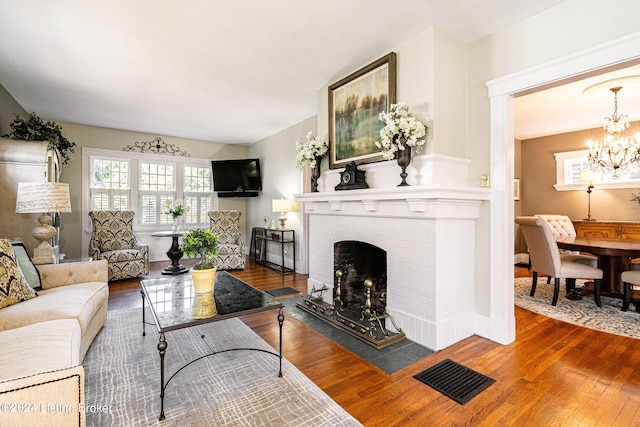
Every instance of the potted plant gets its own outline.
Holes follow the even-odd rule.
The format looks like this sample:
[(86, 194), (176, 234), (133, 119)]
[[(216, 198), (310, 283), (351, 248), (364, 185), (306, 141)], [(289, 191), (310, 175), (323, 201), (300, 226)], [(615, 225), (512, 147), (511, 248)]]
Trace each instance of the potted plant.
[(214, 284), (217, 267), (215, 266), (214, 257), (217, 253), (218, 237), (211, 229), (194, 229), (183, 236), (182, 244), (180, 248), (184, 255), (191, 258), (197, 257), (201, 260), (193, 267), (191, 272), (195, 290), (196, 293), (203, 293), (212, 292)]
[(16, 113), (14, 121), (10, 125), (11, 133), (5, 136), (13, 139), (31, 141), (48, 141), (48, 149), (53, 150), (59, 153), (63, 164), (67, 164), (70, 159), (69, 152), (74, 154), (75, 144), (62, 135), (62, 127), (57, 123), (50, 121), (45, 122), (38, 116), (32, 112), (27, 120), (21, 119)]

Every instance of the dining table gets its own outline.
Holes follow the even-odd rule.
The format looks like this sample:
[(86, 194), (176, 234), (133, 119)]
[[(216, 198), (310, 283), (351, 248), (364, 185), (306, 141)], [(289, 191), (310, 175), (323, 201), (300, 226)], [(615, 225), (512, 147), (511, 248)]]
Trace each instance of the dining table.
[(597, 265), (603, 272), (603, 276), (601, 284), (601, 294), (610, 297), (619, 298), (623, 298), (623, 286), (621, 280), (621, 275), (623, 271), (631, 269), (631, 263), (634, 258), (640, 258), (640, 241), (628, 239), (616, 239), (572, 236), (557, 236), (556, 241), (559, 249), (583, 252), (592, 254), (597, 256)]

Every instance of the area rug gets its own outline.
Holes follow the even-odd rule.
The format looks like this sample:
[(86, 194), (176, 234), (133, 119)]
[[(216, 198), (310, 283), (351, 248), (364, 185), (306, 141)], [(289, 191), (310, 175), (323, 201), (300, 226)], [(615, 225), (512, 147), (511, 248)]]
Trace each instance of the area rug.
[[(147, 326), (147, 336), (142, 336), (141, 309), (109, 312), (107, 323), (92, 345), (83, 363), (86, 375), (85, 402), (97, 410), (87, 412), (87, 426), (317, 426), (361, 426), (358, 422), (289, 362), (283, 359), (283, 378), (278, 378), (278, 356), (257, 351), (232, 351), (204, 358), (184, 369), (170, 381), (165, 393), (165, 420), (159, 422), (160, 404), (159, 356), (157, 351), (158, 335), (153, 326)], [(187, 362), (211, 351), (232, 348), (258, 348), (273, 351), (271, 347), (237, 318), (190, 328), (166, 333), (168, 346), (165, 361), (167, 378)]]
[[(640, 339), (640, 313), (633, 311), (633, 304), (627, 312), (621, 312), (622, 300), (602, 296), (602, 308), (598, 307), (595, 303), (592, 295), (586, 295), (580, 300), (567, 300), (563, 280), (556, 307), (551, 305), (554, 288), (552, 284), (546, 284), (546, 277), (539, 278), (534, 298), (529, 296), (532, 279), (528, 277), (514, 279), (515, 289), (514, 297), (516, 305), (525, 309), (566, 322), (601, 331)], [(577, 287), (582, 284), (578, 280)]]
[(287, 314), (292, 316), (359, 356), (389, 374), (397, 371), (433, 354), (433, 351), (408, 339), (390, 345), (379, 350), (318, 318), (297, 307), (297, 303), (302, 301), (302, 296), (281, 300)]

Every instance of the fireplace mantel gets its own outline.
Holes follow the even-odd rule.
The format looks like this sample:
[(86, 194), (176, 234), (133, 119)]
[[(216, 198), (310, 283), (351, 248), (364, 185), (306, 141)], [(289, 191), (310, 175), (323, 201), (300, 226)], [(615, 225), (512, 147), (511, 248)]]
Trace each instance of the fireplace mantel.
[(449, 185), (430, 185), (426, 186), (415, 186), (353, 190), (326, 192), (307, 193), (294, 195), (296, 200), (304, 203), (304, 213), (311, 214), (353, 215), (369, 215), (395, 217), (410, 217), (435, 218), (444, 216), (459, 218), (478, 218), (477, 210), (481, 202), (489, 199), (489, 190), (484, 188)]

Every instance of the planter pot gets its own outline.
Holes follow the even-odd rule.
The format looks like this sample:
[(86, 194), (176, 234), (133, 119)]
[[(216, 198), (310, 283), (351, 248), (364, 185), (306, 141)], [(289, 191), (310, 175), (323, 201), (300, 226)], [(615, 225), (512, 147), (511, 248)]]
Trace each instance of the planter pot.
[(192, 317), (200, 319), (212, 317), (218, 314), (213, 292), (209, 292), (205, 293), (196, 293), (192, 310)]
[(214, 269), (198, 270), (193, 269), (191, 270), (193, 285), (194, 283), (194, 289), (197, 294), (212, 293), (214, 285), (217, 268), (212, 268)]

